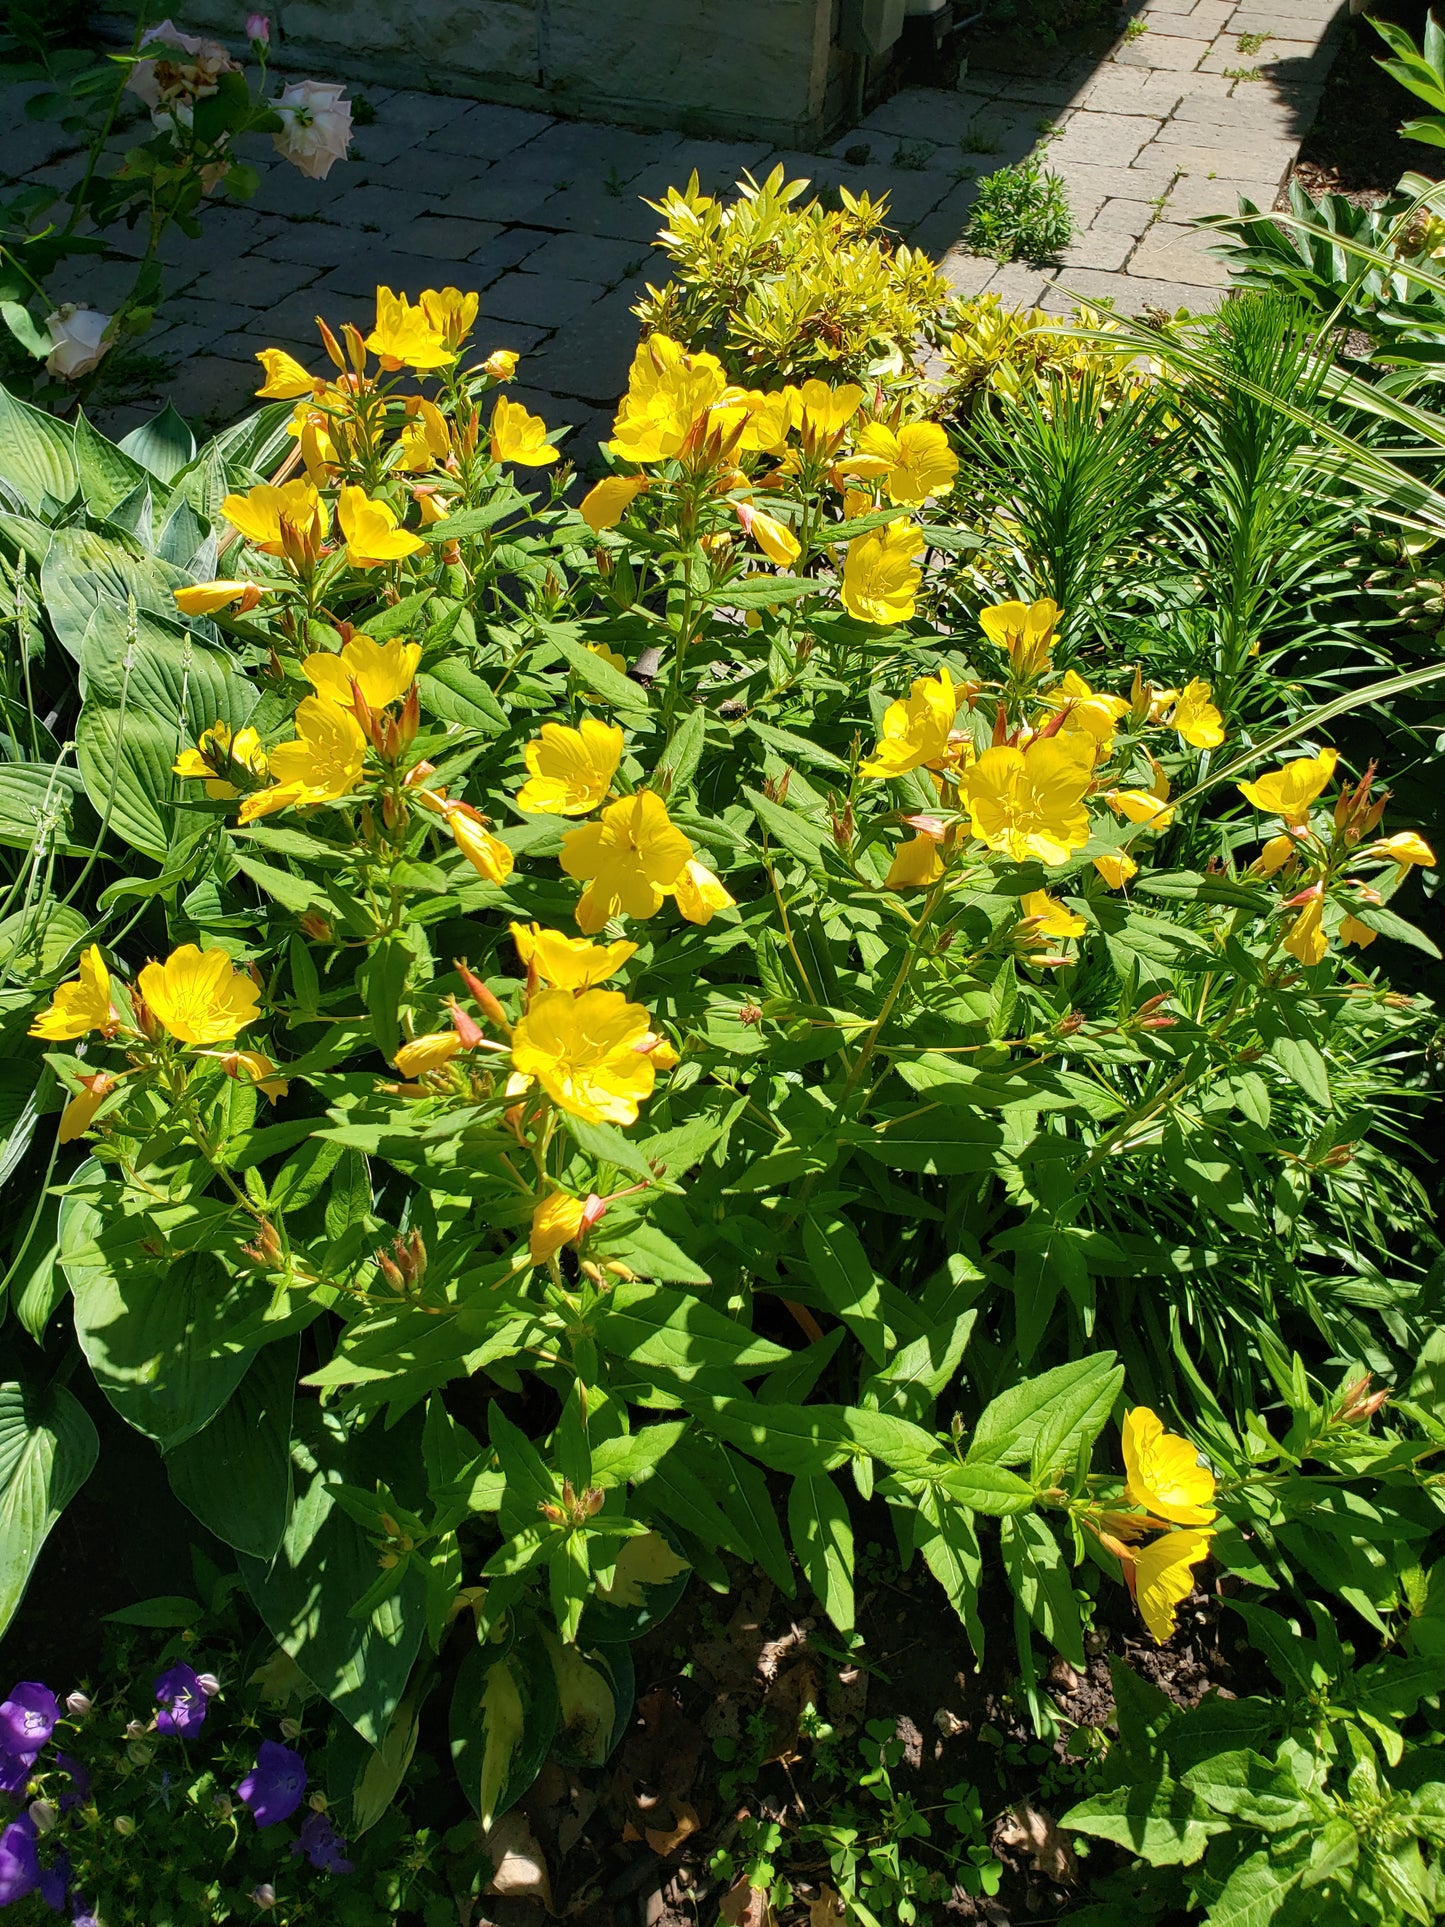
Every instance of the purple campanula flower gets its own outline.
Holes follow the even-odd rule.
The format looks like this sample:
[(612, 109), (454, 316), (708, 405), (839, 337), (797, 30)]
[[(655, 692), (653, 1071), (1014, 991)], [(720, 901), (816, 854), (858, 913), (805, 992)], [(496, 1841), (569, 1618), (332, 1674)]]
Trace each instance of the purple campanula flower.
[(200, 1676), (187, 1664), (178, 1662), (154, 1681), (155, 1698), (162, 1710), (158, 1712), (155, 1724), (158, 1732), (185, 1736), (199, 1730), (206, 1717), (207, 1699), (202, 1687)]
[(70, 1790), (61, 1794), (58, 1803), (61, 1813), (83, 1803), (89, 1796), (91, 1789), (91, 1774), (84, 1764), (66, 1754), (57, 1752), (56, 1765), (67, 1774), (71, 1782)]
[(304, 1853), (313, 1868), (337, 1874), (345, 1874), (354, 1870), (354, 1864), (342, 1854), (345, 1843), (325, 1813), (312, 1810), (303, 1822), (297, 1841), (291, 1845), (290, 1854), (294, 1858)]
[(72, 1927), (100, 1927), (100, 1923), (90, 1903), (78, 1896), (73, 1903)]
[(237, 1790), (239, 1798), (252, 1812), (259, 1827), (263, 1828), (288, 1819), (298, 1809), (307, 1784), (306, 1768), (301, 1756), (292, 1749), (274, 1741), (261, 1741), (253, 1769), (240, 1783)]
[(16, 1796), (23, 1795), (37, 1756), (35, 1752), (15, 1754), (0, 1748), (0, 1792)]
[(24, 1813), (8, 1825), (0, 1835), (0, 1908), (5, 1908), (36, 1890), (40, 1883), (40, 1868), (35, 1844), (36, 1828), (28, 1813)]
[(0, 1706), (0, 1749), (13, 1756), (35, 1755), (49, 1740), (60, 1714), (59, 1700), (49, 1688), (38, 1682), (20, 1682), (13, 1688), (9, 1697)]
[(57, 1913), (63, 1910), (69, 1892), (73, 1871), (72, 1864), (68, 1855), (61, 1853), (50, 1868), (40, 1870), (38, 1884), (40, 1895), (50, 1909)]

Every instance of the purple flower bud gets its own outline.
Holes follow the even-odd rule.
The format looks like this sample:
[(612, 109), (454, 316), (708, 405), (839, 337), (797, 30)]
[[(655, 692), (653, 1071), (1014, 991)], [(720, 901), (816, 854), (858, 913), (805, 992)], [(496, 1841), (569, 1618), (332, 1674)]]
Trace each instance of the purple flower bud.
[(306, 1768), (301, 1756), (291, 1748), (272, 1741), (261, 1741), (255, 1765), (237, 1788), (238, 1797), (252, 1812), (258, 1826), (263, 1828), (288, 1819), (299, 1808), (307, 1783)]
[(304, 1853), (313, 1868), (336, 1874), (346, 1874), (354, 1870), (354, 1863), (344, 1857), (342, 1850), (346, 1844), (324, 1812), (311, 1811), (303, 1822), (297, 1841), (291, 1845), (290, 1854), (294, 1858)]
[(179, 1662), (157, 1678), (154, 1684), (155, 1698), (162, 1709), (156, 1716), (156, 1728), (160, 1733), (186, 1735), (198, 1732), (206, 1717), (206, 1697), (199, 1674), (187, 1664)]
[(274, 1887), (269, 1883), (262, 1883), (251, 1891), (249, 1897), (258, 1908), (268, 1911), (274, 1907), (276, 1900)]
[(38, 1682), (21, 1682), (13, 1688), (10, 1697), (0, 1704), (0, 1748), (13, 1755), (35, 1754), (48, 1742), (60, 1714), (59, 1702), (49, 1688)]

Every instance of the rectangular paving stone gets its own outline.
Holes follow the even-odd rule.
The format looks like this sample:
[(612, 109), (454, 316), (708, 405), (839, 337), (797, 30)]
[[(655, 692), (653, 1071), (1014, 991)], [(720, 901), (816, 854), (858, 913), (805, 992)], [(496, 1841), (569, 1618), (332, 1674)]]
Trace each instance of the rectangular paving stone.
[(1040, 306), (1055, 277), (1056, 270), (1032, 268), (1020, 263), (997, 265), (984, 292), (997, 295), (1007, 308), (1030, 308)]
[(1091, 226), (1075, 237), (1067, 248), (1060, 251), (1058, 258), (1064, 270), (1077, 267), (1112, 271), (1121, 270), (1138, 244), (1135, 235), (1113, 229)]
[(377, 243), (374, 237), (361, 237), (372, 244), (336, 266), (311, 287), (329, 298), (340, 298), (346, 307), (340, 318), (356, 320), (359, 315), (370, 329), (376, 286), (384, 285), (415, 299), (426, 286), (436, 286), (441, 279), (464, 292), (481, 292), (488, 282), (473, 263), (449, 262), (444, 277), (424, 258), (393, 251)]
[[(1267, 34), (1281, 41), (1304, 42), (1312, 50), (1326, 43), (1332, 36), (1311, 22), (1284, 12), (1271, 0), (1269, 4), (1241, 7), (1230, 18), (1221, 47), (1237, 47), (1237, 37), (1242, 34)], [(1265, 53), (1262, 47), (1258, 56), (1241, 57), (1246, 62), (1256, 62)]]
[(1117, 63), (1159, 70), (1186, 72), (1199, 67), (1212, 48), (1212, 38), (1198, 39), (1163, 34), (1151, 30), (1138, 38), (1119, 47), (1113, 57)]
[(959, 182), (941, 202), (912, 229), (908, 239), (911, 245), (936, 258), (956, 248), (966, 233), (972, 208), (977, 198), (978, 188), (976, 181)]
[(371, 171), (370, 177), (386, 188), (422, 193), (432, 197), (444, 195), (463, 182), (477, 178), (490, 165), (489, 161), (422, 147), (411, 144), (395, 159)]
[(607, 290), (600, 283), (560, 277), (549, 273), (534, 273), (522, 269), (506, 274), (487, 291), (488, 312), (504, 319), (555, 328), (595, 308)]
[(390, 188), (372, 181), (336, 198), (330, 217), (351, 226), (391, 236), (424, 214), (433, 211), (440, 197), (430, 194)]
[[(1071, 162), (1059, 170), (1063, 175), (1076, 211), (1081, 202), (1091, 198), (1097, 206), (1109, 198), (1148, 199), (1168, 191), (1180, 171), (1179, 164), (1171, 158), (1167, 160), (1159, 158), (1160, 150), (1146, 148), (1138, 161), (1130, 166), (1102, 166)], [(1153, 153), (1157, 158), (1146, 159)]]
[(1056, 283), (1059, 294), (1090, 302), (1112, 299), (1116, 313), (1134, 318), (1150, 310), (1160, 310), (1171, 314), (1181, 307), (1196, 313), (1211, 311), (1219, 305), (1220, 291), (1195, 285), (1123, 273), (1109, 273), (1087, 269), (1072, 269), (1059, 272)]
[(252, 254), (237, 257), (211, 265), (203, 280), (207, 298), (222, 302), (231, 302), (242, 308), (273, 308), (295, 292), (319, 277), (325, 264), (275, 260), (262, 255)]
[(546, 275), (600, 284), (609, 288), (649, 263), (650, 247), (639, 243), (607, 236), (576, 233), (566, 233), (546, 236), (539, 246), (524, 257), (526, 272), (532, 275)]
[(584, 181), (559, 190), (538, 203), (530, 218), (535, 224), (563, 231), (576, 231), (604, 236), (646, 246), (655, 235), (660, 224), (658, 215), (627, 190), (615, 195), (594, 181)]
[(1181, 177), (1169, 193), (1164, 205), (1163, 218), (1177, 223), (1202, 215), (1237, 212), (1238, 197), (1245, 196), (1261, 209), (1272, 208), (1279, 182), (1262, 178), (1257, 180), (1212, 179), (1205, 175), (1188, 174)]
[(421, 145), (428, 149), (481, 159), (490, 162), (502, 158), (554, 125), (552, 117), (541, 113), (500, 104), (485, 103), (469, 107), (465, 113), (442, 127), (424, 132), (420, 137)]
[[(1080, 107), (1092, 111), (1145, 115), (1162, 119), (1171, 114), (1182, 97), (1186, 81), (1195, 77), (1160, 73), (1136, 67), (1107, 63), (1089, 84), (1079, 103)], [(1215, 78), (1222, 94), (1227, 96), (1229, 86)]]
[(1165, 123), (1162, 117), (1130, 114), (1106, 113), (1085, 110), (1075, 116), (1060, 139), (1050, 147), (1050, 162), (1065, 161), (1107, 166), (1128, 166), (1158, 133)]
[(547, 328), (532, 326), (479, 312), (473, 331), (473, 339), (483, 353), (488, 353), (497, 348), (510, 349), (522, 356), (529, 356), (550, 338), (550, 332)]
[(1118, 197), (1107, 199), (1088, 225), (1091, 232), (1116, 232), (1138, 238), (1160, 217), (1156, 202)]
[(964, 298), (980, 294), (987, 286), (998, 266), (991, 258), (976, 255), (964, 248), (949, 249), (938, 262), (939, 271), (955, 293)]
[(1259, 177), (1291, 164), (1298, 149), (1298, 142), (1261, 133), (1235, 130), (1216, 136), (1197, 124), (1170, 121), (1163, 126), (1148, 151), (1157, 150), (1165, 156), (1173, 149), (1202, 158), (1180, 163), (1194, 171), (1206, 171), (1217, 162), (1221, 171), (1226, 168), (1238, 173), (1240, 163), (1248, 159), (1258, 163), (1249, 171)]
[(641, 324), (631, 310), (638, 295), (635, 287), (614, 290), (585, 315), (563, 325), (527, 369), (527, 377), (561, 394), (581, 396), (590, 403), (613, 408), (626, 387), (628, 373), (636, 348)]
[(1207, 287), (1227, 287), (1231, 280), (1224, 262), (1208, 253), (1216, 238), (1205, 231), (1162, 221), (1143, 239), (1129, 263), (1130, 273), (1145, 277)]
[(557, 237), (546, 231), (524, 226), (504, 227), (469, 258), (468, 267), (473, 275), (487, 285), (534, 253), (541, 245)]
[(1223, 99), (1208, 97), (1182, 99), (1172, 117), (1175, 126), (1192, 126), (1199, 130), (1198, 137), (1233, 139), (1238, 134), (1299, 142), (1313, 121), (1315, 110), (1272, 98), (1262, 90), (1250, 90), (1245, 94)]
[(554, 182), (534, 176), (520, 176), (500, 172), (509, 164), (504, 161), (473, 180), (456, 185), (433, 202), (430, 211), (443, 215), (492, 221), (507, 224), (518, 222), (537, 225), (538, 210), (552, 199), (557, 190)]
[(327, 181), (310, 180), (285, 163), (268, 167), (249, 206), (259, 212), (291, 216), (327, 216), (349, 192), (354, 191), (365, 177), (351, 162), (336, 163)]
[(942, 90), (907, 88), (873, 110), (864, 118), (863, 127), (870, 131), (902, 138), (929, 140), (942, 144), (956, 143), (967, 134), (981, 108), (995, 97), (987, 88), (981, 92), (952, 93)]
[(252, 405), (258, 380), (256, 363), (207, 355), (179, 363), (167, 384), (169, 397), (176, 410), (191, 423), (221, 426)]
[(401, 253), (423, 257), (440, 264), (468, 260), (487, 242), (503, 231), (499, 224), (447, 216), (425, 215), (410, 224), (404, 224), (390, 233), (388, 237), (394, 249)]
[(305, 265), (315, 264), (320, 270), (333, 267), (374, 246), (374, 237), (363, 233), (360, 229), (320, 220), (294, 220), (280, 223), (270, 235), (258, 244), (255, 252), (273, 259)]

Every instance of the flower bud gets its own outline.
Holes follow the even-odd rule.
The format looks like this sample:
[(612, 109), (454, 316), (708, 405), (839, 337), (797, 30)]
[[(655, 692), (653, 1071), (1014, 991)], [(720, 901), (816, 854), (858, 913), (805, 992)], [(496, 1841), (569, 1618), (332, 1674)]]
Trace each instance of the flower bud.
[(249, 1897), (257, 1908), (267, 1912), (276, 1905), (276, 1896), (274, 1888), (270, 1883), (262, 1883), (250, 1891)]
[(214, 1697), (220, 1692), (220, 1681), (214, 1674), (208, 1673), (198, 1674), (197, 1682), (200, 1690), (207, 1699)]
[(448, 1006), (451, 1022), (464, 1050), (472, 1050), (484, 1041), (484, 1034), (481, 1028), (472, 1017), (461, 1008), (455, 999), (450, 999)]
[(145, 1724), (137, 1720), (132, 1720), (127, 1723), (125, 1731), (125, 1736), (128, 1741), (135, 1741), (140, 1739), (144, 1736), (148, 1729)]
[(264, 47), (270, 45), (271, 29), (269, 16), (256, 12), (248, 14), (246, 21), (246, 34), (253, 47)]
[(37, 1799), (29, 1804), (28, 1814), (38, 1834), (45, 1834), (53, 1829), (58, 1813), (56, 1805), (49, 1800)]
[(303, 934), (316, 941), (329, 941), (333, 934), (332, 926), (325, 917), (314, 911), (308, 911), (299, 916), (299, 926)]
[(74, 1718), (80, 1719), (89, 1715), (93, 1706), (92, 1699), (82, 1692), (76, 1691), (68, 1695), (65, 1703), (67, 1712)]
[(464, 982), (471, 997), (489, 1021), (506, 1033), (510, 1033), (511, 1026), (505, 1011), (499, 1001), (482, 980), (476, 976), (464, 962), (454, 960), (453, 965)]
[(293, 1717), (287, 1716), (280, 1721), (280, 1730), (284, 1738), (291, 1740), (297, 1739), (301, 1734), (303, 1729), (301, 1723)]
[(136, 1829), (136, 1823), (132, 1817), (125, 1815), (118, 1815), (113, 1822), (113, 1828), (116, 1834), (124, 1838), (133, 1835)]

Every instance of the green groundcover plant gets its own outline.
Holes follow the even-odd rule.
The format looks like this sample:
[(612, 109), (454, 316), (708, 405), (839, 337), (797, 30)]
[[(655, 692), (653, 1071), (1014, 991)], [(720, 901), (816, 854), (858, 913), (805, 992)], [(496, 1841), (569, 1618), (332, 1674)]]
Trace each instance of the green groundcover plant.
[[(422, 1708), (443, 1706), (456, 1772), (484, 1839), (560, 1745), (581, 1765), (605, 1762), (630, 1713), (629, 1643), (697, 1582), (724, 1592), (742, 1560), (855, 1643), (855, 1516), (885, 1506), (901, 1553), (941, 1587), (976, 1658), (1002, 1630), (1035, 1722), (1053, 1731), (1047, 1658), (1086, 1664), (1081, 1594), (1111, 1592), (1163, 1643), (1199, 1582), (1228, 1585), (1267, 1655), (1269, 1613), (1307, 1596), (1324, 1611), (1305, 1695), (1315, 1739), (1291, 1741), (1294, 1693), (1187, 1765), (1149, 1709), (1118, 1743), (1126, 1828), (1104, 1790), (1072, 1824), (1180, 1869), (1177, 1899), (1237, 1922), (1220, 1897), (1265, 1863), (1282, 1898), (1329, 1885), (1340, 1920), (1432, 1918), (1436, 1797), (1393, 1731), (1440, 1695), (1440, 1256), (1418, 1159), (1431, 1010), (1413, 975), (1439, 955), (1419, 923), (1435, 828), (1387, 786), (1420, 766), (1435, 663), (1402, 667), (1363, 582), (1368, 516), (1441, 525), (1428, 426), (1405, 464), (1275, 298), (1139, 338), (1086, 316), (1071, 352), (981, 354), (979, 316), (954, 352), (972, 399), (950, 430), (904, 388), (766, 375), (654, 331), (640, 345), (596, 486), (569, 492), (561, 438), (507, 394), (516, 358), (470, 344), (476, 297), (379, 289), (372, 329), (323, 327), (320, 373), (266, 350), (261, 411), (200, 450), (170, 410), (119, 444), (0, 395), (0, 529), (6, 641), (0, 820), (10, 1382), (0, 1392), (0, 1618), (13, 1613), (43, 1541), (99, 1449), (77, 1373), (160, 1453), (176, 1496), (235, 1558), (228, 1584), (332, 1717), (336, 1831), (399, 1788)], [(106, 1918), (105, 1865), (31, 1809), (34, 1917), (57, 1879)], [(24, 1721), (51, 1708), (13, 1695), (12, 1797), (58, 1803)], [(835, 1825), (836, 1877), (854, 1919), (906, 1888), (868, 1886)], [(155, 1722), (204, 1710), (205, 1688), (171, 1671)], [(1338, 1853), (1315, 1881), (1308, 1833), (1328, 1808)], [(153, 1623), (192, 1629), (213, 1605), (180, 1600)], [(1390, 1826), (1349, 1858), (1377, 1805)]]

